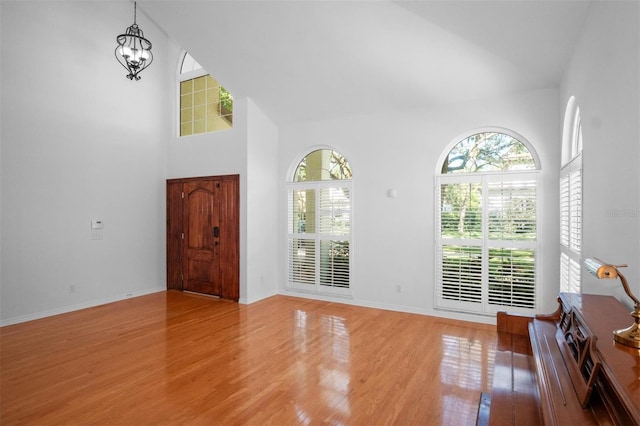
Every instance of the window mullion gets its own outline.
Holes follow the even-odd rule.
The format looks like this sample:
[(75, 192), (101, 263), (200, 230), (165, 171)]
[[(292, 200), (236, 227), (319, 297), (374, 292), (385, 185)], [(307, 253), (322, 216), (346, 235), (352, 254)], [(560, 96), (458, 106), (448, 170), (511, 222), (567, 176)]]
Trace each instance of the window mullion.
[(315, 231), (316, 231), (314, 239), (315, 247), (315, 290), (318, 291), (320, 290), (320, 286), (321, 266), (320, 262), (321, 256), (320, 249), (320, 218), (321, 214), (320, 209), (320, 185), (317, 183), (313, 185), (315, 195), (314, 204), (315, 205), (314, 209)]
[(488, 234), (489, 236), (488, 227), (489, 220), (488, 209), (488, 176), (484, 175), (482, 178), (482, 222), (481, 226), (482, 232), (482, 268), (481, 272), (482, 294), (482, 311), (487, 313), (488, 307), (488, 296), (489, 288), (488, 290), (489, 272), (489, 241)]

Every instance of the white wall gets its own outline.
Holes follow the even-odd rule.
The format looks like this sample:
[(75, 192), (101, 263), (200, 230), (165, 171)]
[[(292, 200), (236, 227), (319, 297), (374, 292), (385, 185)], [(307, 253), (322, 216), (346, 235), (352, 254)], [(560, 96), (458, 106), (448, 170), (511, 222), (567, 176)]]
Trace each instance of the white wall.
[(247, 217), (247, 233), (245, 238), (247, 279), (245, 297), (241, 298), (241, 302), (251, 303), (260, 299), (276, 294), (278, 289), (278, 273), (277, 266), (280, 262), (276, 248), (279, 235), (277, 215), (278, 211), (278, 173), (277, 169), (278, 149), (278, 130), (274, 123), (249, 99), (248, 104), (248, 127), (247, 186), (246, 209), (243, 209)]
[[(2, 253), (0, 285), (1, 305), (0, 322), (5, 324), (165, 289), (164, 232), (164, 183), (168, 127), (167, 90), (166, 36), (138, 10), (138, 23), (153, 44), (156, 60), (137, 83), (125, 78), (126, 72), (114, 57), (115, 37), (132, 24), (133, 6), (130, 2), (19, 2), (3, 1), (1, 7), (2, 72), (1, 77), (2, 147), (1, 190), (2, 203), (1, 246)], [(90, 240), (91, 219), (104, 220), (103, 240)], [(75, 292), (68, 291), (73, 284)]]
[[(582, 36), (565, 74), (561, 87), (560, 107), (564, 109), (570, 97), (575, 96), (581, 111), (583, 127), (583, 257), (597, 257), (605, 261), (617, 264), (628, 263), (629, 267), (622, 270), (636, 296), (640, 295), (640, 178), (640, 50), (640, 2), (593, 2)], [(583, 272), (583, 292), (592, 293), (614, 294), (630, 305), (630, 301), (624, 294), (618, 280), (598, 280)]]
[[(338, 120), (304, 124), (281, 129), (279, 156), (279, 177), (284, 181), (289, 180), (290, 168), (316, 145), (328, 145), (345, 155), (353, 168), (353, 298), (352, 303), (491, 322), (494, 318), (460, 315), (434, 310), (434, 176), (439, 166), (439, 159), (450, 143), (463, 133), (488, 126), (502, 127), (518, 132), (535, 147), (542, 163), (542, 215), (539, 222), (541, 249), (539, 282), (542, 286), (541, 311), (553, 311), (558, 290), (558, 176), (560, 149), (560, 115), (557, 90), (541, 90), (507, 97), (428, 110), (391, 111), (384, 115), (349, 117)], [(284, 239), (286, 228), (286, 192), (283, 188), (280, 194), (279, 211), (280, 224), (279, 259), (287, 257)], [(387, 190), (397, 189), (397, 198), (387, 198)], [(284, 262), (280, 262), (280, 276), (285, 280)], [(398, 284), (402, 286), (401, 294), (395, 291)], [(280, 291), (287, 293), (282, 283)]]

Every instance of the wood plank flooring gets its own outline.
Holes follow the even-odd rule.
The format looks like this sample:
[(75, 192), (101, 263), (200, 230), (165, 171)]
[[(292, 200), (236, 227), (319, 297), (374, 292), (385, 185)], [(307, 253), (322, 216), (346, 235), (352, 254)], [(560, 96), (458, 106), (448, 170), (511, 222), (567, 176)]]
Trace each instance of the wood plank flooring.
[(481, 392), (490, 392), (496, 343), (494, 326), (277, 295), (248, 306), (174, 291), (168, 291), (34, 321), (0, 328), (0, 423), (4, 425), (239, 425), (474, 425)]

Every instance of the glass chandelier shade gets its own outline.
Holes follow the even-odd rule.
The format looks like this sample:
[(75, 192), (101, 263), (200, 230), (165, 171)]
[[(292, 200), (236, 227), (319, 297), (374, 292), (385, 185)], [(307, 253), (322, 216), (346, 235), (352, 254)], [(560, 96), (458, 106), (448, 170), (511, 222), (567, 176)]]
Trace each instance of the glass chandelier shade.
[(126, 77), (132, 80), (140, 80), (139, 73), (151, 64), (153, 60), (153, 55), (151, 51), (152, 45), (150, 41), (144, 37), (143, 32), (136, 23), (136, 4), (134, 1), (134, 24), (127, 28), (125, 33), (117, 36), (117, 41), (118, 45), (115, 50), (115, 55), (118, 61), (129, 73)]

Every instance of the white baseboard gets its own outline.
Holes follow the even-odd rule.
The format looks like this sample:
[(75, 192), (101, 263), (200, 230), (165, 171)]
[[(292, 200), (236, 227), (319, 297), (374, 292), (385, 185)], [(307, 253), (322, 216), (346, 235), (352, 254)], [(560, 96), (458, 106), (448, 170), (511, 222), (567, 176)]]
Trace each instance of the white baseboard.
[(241, 297), (238, 302), (238, 303), (243, 304), (251, 304), (270, 297), (274, 296), (278, 294), (277, 292), (269, 292), (271, 293), (260, 294), (260, 295), (247, 298), (248, 297)]
[[(484, 316), (439, 310), (430, 310), (408, 306), (366, 301), (356, 300), (350, 298), (335, 296), (337, 297), (285, 290), (270, 294), (259, 295), (258, 297), (244, 298), (240, 298), (239, 304), (251, 304), (256, 302), (278, 294), (295, 297), (305, 298), (352, 305), (393, 311), (411, 313), (486, 324), (495, 324), (495, 317)], [(144, 290), (78, 304), (11, 318), (0, 320), (0, 327), (39, 319), (51, 316), (70, 312), (102, 305), (144, 295), (166, 291), (165, 287), (161, 288), (154, 287)]]
[(441, 310), (419, 308), (410, 306), (367, 301), (344, 297), (313, 294), (306, 292), (300, 292), (286, 289), (280, 291), (278, 294), (289, 296), (325, 301), (372, 308), (430, 316), (485, 324), (496, 325), (496, 316), (491, 316)]
[(79, 304), (71, 305), (59, 308), (23, 315), (2, 320), (0, 320), (0, 327), (21, 323), (70, 312), (93, 307), (102, 305), (127, 299), (141, 296), (158, 292), (166, 291), (165, 287), (161, 288), (156, 287), (120, 295), (115, 295), (111, 297), (85, 302)]

